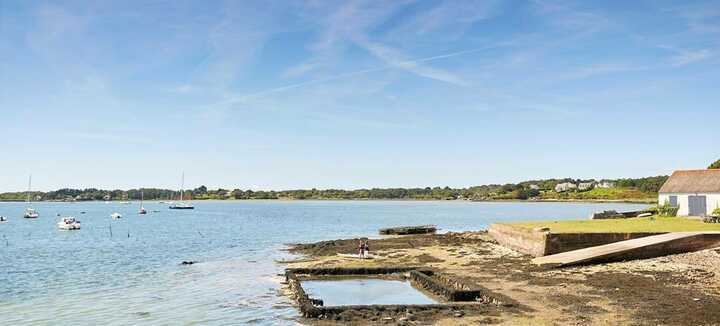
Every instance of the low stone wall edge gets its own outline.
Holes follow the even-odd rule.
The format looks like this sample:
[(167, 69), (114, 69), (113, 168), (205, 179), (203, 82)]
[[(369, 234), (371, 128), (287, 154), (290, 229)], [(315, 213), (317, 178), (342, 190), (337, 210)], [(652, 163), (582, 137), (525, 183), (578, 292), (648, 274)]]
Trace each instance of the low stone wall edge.
[(546, 255), (546, 242), (547, 232), (537, 232), (527, 229), (506, 224), (492, 224), (488, 229), (488, 233), (500, 244), (506, 247), (531, 256), (537, 257)]

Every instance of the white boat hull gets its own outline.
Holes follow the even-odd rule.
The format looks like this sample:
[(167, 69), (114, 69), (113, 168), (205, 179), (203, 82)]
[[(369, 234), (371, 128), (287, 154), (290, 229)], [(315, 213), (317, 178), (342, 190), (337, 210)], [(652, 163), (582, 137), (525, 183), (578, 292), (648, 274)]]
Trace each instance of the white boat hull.
[(66, 224), (62, 222), (61, 222), (59, 223), (58, 224), (58, 228), (61, 230), (76, 230), (80, 229), (80, 224), (76, 223), (70, 224)]
[(62, 218), (57, 224), (57, 227), (61, 230), (76, 230), (80, 229), (80, 222), (75, 219), (76, 218), (70, 217), (64, 217), (66, 218)]
[(23, 217), (26, 218), (37, 218), (39, 217), (39, 213), (35, 210), (31, 208), (27, 208), (24, 213)]

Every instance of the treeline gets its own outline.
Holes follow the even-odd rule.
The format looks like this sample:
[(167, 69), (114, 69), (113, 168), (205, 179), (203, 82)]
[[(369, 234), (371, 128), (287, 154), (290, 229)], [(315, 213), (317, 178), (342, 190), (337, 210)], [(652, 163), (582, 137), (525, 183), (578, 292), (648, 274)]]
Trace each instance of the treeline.
[(457, 199), (462, 196), (465, 189), (454, 189), (447, 187), (428, 187), (424, 188), (380, 188), (351, 190), (331, 189), (320, 190), (316, 189), (304, 190), (269, 191), (235, 190), (231, 193), (232, 197), (236, 199), (423, 199), (427, 200), (432, 199)]
[(636, 179), (622, 179), (614, 180), (616, 187), (621, 188), (635, 188), (641, 191), (646, 192), (653, 193), (657, 193), (662, 186), (667, 180), (669, 176), (656, 176), (654, 177), (648, 177)]
[[(125, 190), (103, 190), (94, 188), (80, 189), (73, 189), (66, 188), (48, 192), (39, 192), (35, 191), (30, 193), (31, 200), (36, 201), (92, 201), (115, 200), (140, 200), (143, 195), (145, 200), (157, 200), (179, 198), (180, 192), (171, 190), (163, 189), (149, 188)], [(27, 200), (27, 192), (7, 192), (5, 193), (0, 193), (0, 200), (5, 201), (23, 201)], [(186, 198), (192, 197), (186, 194)]]
[[(381, 199), (400, 200), (404, 199), (425, 200), (451, 200), (460, 199), (473, 200), (536, 199), (571, 199), (575, 198), (592, 199), (607, 199), (648, 198), (654, 196), (668, 177), (663, 175), (654, 177), (602, 180), (589, 179), (585, 180), (573, 178), (533, 180), (516, 183), (483, 185), (466, 188), (434, 187), (416, 188), (379, 188), (350, 190), (332, 189), (322, 189), (270, 191), (216, 189), (211, 190), (203, 186), (184, 192), (183, 200), (268, 199), (295, 199), (299, 200), (312, 199)], [(167, 189), (148, 188), (125, 190), (104, 190), (93, 188), (86, 189), (63, 189), (47, 192), (31, 192), (31, 198), (35, 201), (94, 201), (113, 200), (117, 201), (130, 200), (135, 201), (140, 200), (142, 194), (145, 200), (178, 200), (181, 192)], [(604, 191), (605, 189), (576, 190), (560, 194), (553, 191), (556, 185), (569, 182), (577, 184), (607, 182), (614, 184), (613, 191)], [(10, 192), (0, 194), (0, 201), (24, 201), (27, 197), (27, 192)]]

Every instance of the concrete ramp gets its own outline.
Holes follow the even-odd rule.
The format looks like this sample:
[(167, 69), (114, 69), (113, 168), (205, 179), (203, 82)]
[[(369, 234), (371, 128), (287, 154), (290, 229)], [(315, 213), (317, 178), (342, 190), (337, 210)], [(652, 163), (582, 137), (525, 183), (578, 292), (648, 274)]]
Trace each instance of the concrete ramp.
[(712, 248), (720, 246), (720, 232), (675, 232), (645, 237), (576, 250), (535, 258), (531, 262), (544, 267), (553, 267), (584, 264), (588, 264), (635, 259), (643, 259)]

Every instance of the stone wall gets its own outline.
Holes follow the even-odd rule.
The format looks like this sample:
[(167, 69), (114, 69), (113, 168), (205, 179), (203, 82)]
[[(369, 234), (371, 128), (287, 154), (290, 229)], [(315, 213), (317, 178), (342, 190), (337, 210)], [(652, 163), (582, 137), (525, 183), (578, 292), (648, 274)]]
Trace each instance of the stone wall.
[(431, 271), (411, 271), (409, 274), (415, 285), (423, 288), (437, 295), (444, 297), (446, 301), (457, 302), (465, 302), (470, 301), (495, 304), (500, 305), (504, 303), (497, 299), (499, 298), (489, 295), (487, 290), (478, 286), (473, 286), (451, 277), (445, 274), (435, 273)]
[(305, 292), (296, 274), (291, 270), (286, 270), (286, 280), (293, 296), (297, 303), (298, 303), (299, 309), (303, 317), (310, 318), (316, 318), (320, 316), (322, 312), (315, 304), (319, 302), (310, 298)]
[(416, 285), (425, 289), (452, 302), (465, 301), (474, 301), (481, 296), (481, 292), (478, 290), (471, 290), (459, 289), (451, 285), (441, 281), (438, 277), (432, 277), (424, 273), (417, 271), (411, 271), (409, 275), (411, 279)]
[(302, 275), (313, 277), (324, 275), (328, 276), (349, 275), (365, 276), (374, 274), (378, 275), (400, 273), (407, 273), (414, 285), (422, 288), (451, 302), (464, 301), (471, 301), (478, 305), (489, 304), (497, 306), (512, 306), (512, 304), (502, 303), (489, 294), (490, 293), (455, 280), (450, 277), (427, 270), (420, 271), (415, 268), (301, 268), (297, 269), (286, 269), (285, 274), (287, 283), (297, 303), (302, 315), (307, 318), (314, 318), (329, 319), (348, 312), (365, 314), (369, 313), (375, 315), (392, 315), (404, 313), (422, 311), (457, 310), (472, 309), (476, 305), (445, 303), (417, 305), (355, 305), (324, 307), (322, 299), (309, 297), (302, 287)]
[(505, 224), (492, 224), (488, 232), (499, 244), (522, 253), (537, 257), (554, 254), (601, 245), (627, 240), (661, 234), (664, 233), (551, 233), (547, 231), (530, 230)]
[(287, 269), (286, 272), (291, 271), (296, 274), (313, 275), (326, 275), (331, 276), (354, 275), (377, 275), (384, 274), (405, 273), (418, 268), (416, 267), (361, 267), (359, 268), (301, 268)]
[(504, 224), (493, 224), (488, 228), (488, 233), (500, 244), (508, 248), (515, 250), (519, 252), (537, 257), (546, 255), (546, 239), (550, 232), (542, 231), (535, 231)]

